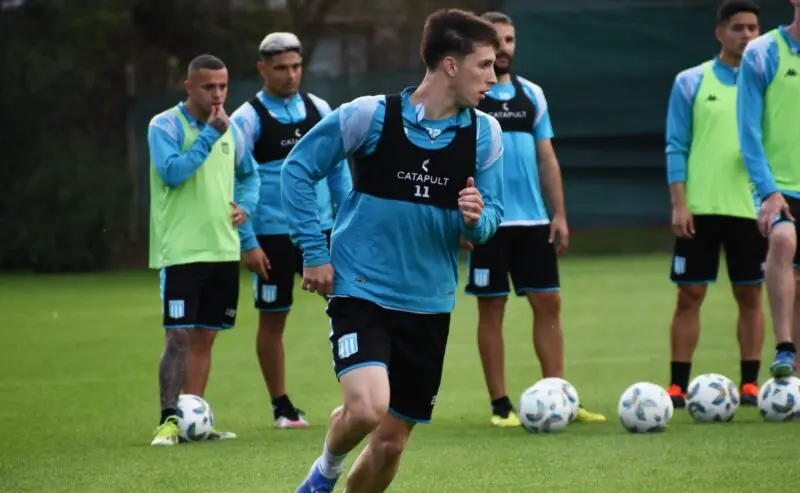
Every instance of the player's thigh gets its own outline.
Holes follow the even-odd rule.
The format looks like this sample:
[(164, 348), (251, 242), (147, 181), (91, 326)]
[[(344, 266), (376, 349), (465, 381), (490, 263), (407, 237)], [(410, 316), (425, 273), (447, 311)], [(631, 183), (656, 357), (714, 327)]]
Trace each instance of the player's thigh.
[(515, 291), (519, 296), (528, 293), (555, 291), (560, 289), (560, 282), (557, 253), (554, 245), (549, 242), (550, 230), (550, 225), (536, 225), (513, 227), (512, 251), (509, 262), (509, 272)]
[[(271, 268), (267, 271), (268, 276), (266, 280), (254, 274), (254, 307), (263, 312), (285, 312), (289, 310), (293, 302), (294, 279), (297, 274), (297, 268), (298, 254), (302, 263), (302, 254), (292, 243), (288, 235), (262, 235), (258, 237), (259, 244), (269, 260)], [(302, 264), (300, 268), (302, 273)]]
[(160, 276), (163, 322), (164, 328), (195, 328), (198, 323), (198, 317), (201, 300), (201, 295), (204, 282), (208, 274), (207, 264), (201, 263), (184, 264), (168, 266), (161, 269)]
[(450, 314), (418, 314), (395, 312), (391, 329), (392, 349), (389, 367), (389, 381), (391, 394), (389, 412), (397, 417), (412, 423), (426, 423), (430, 422), (440, 387), (450, 324)]
[(475, 245), (468, 255), (468, 279), (465, 291), (469, 294), (477, 296), (505, 296), (509, 293), (508, 270), (509, 247), (508, 236), (508, 228), (504, 227), (498, 229), (496, 233), (484, 244)]
[(763, 282), (764, 276), (763, 268), (766, 257), (768, 241), (759, 231), (757, 221), (753, 219), (730, 217), (726, 222), (724, 244), (727, 268), (731, 284), (738, 285), (758, 284)]
[(705, 284), (715, 282), (717, 279), (722, 241), (722, 229), (720, 225), (720, 216), (697, 215), (694, 219), (695, 235), (691, 238), (676, 238), (671, 268), (671, 280), (677, 284)]
[(369, 366), (377, 366), (387, 369), (389, 364), (391, 355), (391, 341), (389, 337), (387, 324), (389, 321), (385, 310), (375, 304), (368, 301), (356, 298), (337, 297), (330, 300), (327, 310), (331, 323), (330, 339), (334, 368), (337, 379), (356, 369)]
[(198, 311), (198, 327), (212, 330), (229, 329), (235, 326), (239, 296), (240, 278), (240, 266), (238, 260), (229, 262), (208, 263), (209, 274), (206, 278), (201, 292), (200, 307)]

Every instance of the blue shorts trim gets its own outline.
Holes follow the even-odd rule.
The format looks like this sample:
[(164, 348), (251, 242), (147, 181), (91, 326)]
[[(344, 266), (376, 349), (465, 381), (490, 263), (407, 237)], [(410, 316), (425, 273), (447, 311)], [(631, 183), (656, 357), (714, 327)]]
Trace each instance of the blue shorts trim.
[(227, 330), (233, 328), (233, 325), (225, 324), (217, 327), (200, 324), (187, 324), (185, 325), (174, 325), (164, 326), (165, 329), (203, 329), (207, 330), (216, 331)]
[(378, 361), (367, 361), (350, 366), (343, 369), (336, 374), (336, 378), (339, 379), (345, 374), (353, 370), (364, 367), (371, 366), (378, 366), (388, 370), (387, 366), (385, 363)]
[(500, 297), (508, 297), (510, 293), (509, 292), (489, 293), (480, 294), (467, 290), (465, 290), (465, 294), (481, 298)]
[(772, 225), (773, 227), (784, 223), (794, 224), (794, 221), (791, 220), (786, 218), (779, 218), (779, 219), (773, 222)]
[(264, 309), (260, 308), (256, 310), (261, 313), (286, 313), (290, 311), (292, 307), (283, 307), (285, 308)]
[(732, 282), (732, 285), (737, 286), (754, 286), (759, 285), (764, 283), (764, 278), (759, 278), (761, 279), (746, 281), (738, 281)]
[(411, 423), (418, 424), (431, 424), (431, 419), (424, 420), (412, 418), (404, 415), (396, 411), (389, 407), (388, 411), (390, 414), (400, 419)]
[(672, 283), (678, 286), (682, 286), (703, 285), (713, 284), (717, 282), (717, 279), (710, 279), (712, 280), (692, 281), (672, 281)]
[(516, 294), (521, 296), (527, 293), (532, 293), (553, 292), (557, 292), (561, 290), (560, 286), (555, 287), (543, 288), (524, 288), (516, 290)]

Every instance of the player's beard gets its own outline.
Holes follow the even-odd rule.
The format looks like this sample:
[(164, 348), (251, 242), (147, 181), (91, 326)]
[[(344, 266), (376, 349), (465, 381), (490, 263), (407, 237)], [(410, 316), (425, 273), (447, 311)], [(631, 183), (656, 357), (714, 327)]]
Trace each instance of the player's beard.
[(494, 67), (496, 75), (504, 75), (510, 72), (513, 61), (513, 57), (512, 57), (505, 53), (500, 53), (496, 56), (498, 60), (502, 59), (506, 61), (506, 63), (501, 65), (502, 64), (495, 63)]

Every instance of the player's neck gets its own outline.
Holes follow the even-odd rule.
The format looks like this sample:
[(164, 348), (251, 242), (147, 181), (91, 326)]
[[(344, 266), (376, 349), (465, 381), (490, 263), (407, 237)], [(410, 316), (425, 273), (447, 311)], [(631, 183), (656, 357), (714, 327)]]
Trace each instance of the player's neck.
[(409, 101), (415, 106), (422, 103), (425, 109), (425, 118), (432, 120), (439, 120), (448, 118), (456, 114), (459, 109), (449, 87), (449, 82), (444, 74), (440, 73), (427, 73), (423, 81), (411, 95)]
[(800, 6), (795, 6), (794, 18), (793, 23), (787, 27), (787, 32), (795, 41), (800, 42)]
[(498, 82), (498, 84), (507, 84), (511, 82), (511, 74), (508, 72), (497, 76)]
[(722, 50), (719, 56), (719, 61), (726, 65), (730, 67), (737, 68), (740, 66), (741, 61), (741, 57), (727, 52)]
[(210, 115), (210, 112), (206, 112), (202, 111), (193, 104), (191, 99), (188, 99), (185, 103), (184, 107), (185, 107), (186, 111), (196, 119), (203, 122), (207, 121)]
[(264, 85), (263, 90), (266, 95), (274, 99), (286, 101), (292, 99), (296, 93), (291, 94), (287, 96), (279, 94), (272, 90), (266, 85)]

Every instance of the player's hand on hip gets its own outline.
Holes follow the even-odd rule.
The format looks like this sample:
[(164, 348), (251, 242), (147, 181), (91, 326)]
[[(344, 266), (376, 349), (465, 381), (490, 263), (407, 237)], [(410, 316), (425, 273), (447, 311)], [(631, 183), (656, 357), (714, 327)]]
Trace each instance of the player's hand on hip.
[(775, 192), (767, 197), (762, 203), (759, 214), (758, 221), (759, 230), (766, 237), (770, 232), (775, 222), (780, 218), (786, 219), (792, 221), (796, 220), (791, 213), (789, 205), (781, 193)]
[(474, 178), (468, 178), (466, 187), (459, 192), (458, 205), (466, 225), (471, 226), (476, 225), (480, 217), (484, 207), (484, 203), (480, 192), (475, 186)]
[(264, 252), (259, 246), (246, 252), (242, 253), (242, 261), (246, 268), (260, 277), (265, 280), (268, 280), (268, 272), (271, 268), (270, 261)]
[(235, 202), (231, 201), (230, 204), (234, 210), (231, 213), (231, 218), (233, 225), (237, 228), (246, 222), (248, 218), (247, 212), (239, 206)]
[(694, 236), (695, 232), (693, 216), (686, 205), (673, 207), (672, 216), (672, 230), (675, 236), (679, 238), (691, 238)]
[(216, 104), (212, 106), (212, 110), (208, 120), (208, 124), (209, 124), (214, 128), (221, 134), (224, 134), (227, 130), (230, 124), (228, 116), (224, 108), (221, 104)]
[(569, 230), (565, 216), (558, 214), (556, 214), (553, 218), (550, 225), (550, 234), (549, 241), (551, 244), (555, 244), (556, 237), (558, 240), (558, 244), (556, 248), (557, 255), (563, 254), (567, 249), (569, 245)]
[(318, 293), (326, 296), (331, 294), (333, 281), (334, 272), (331, 263), (313, 267), (304, 267), (303, 272), (302, 289), (314, 293)]

